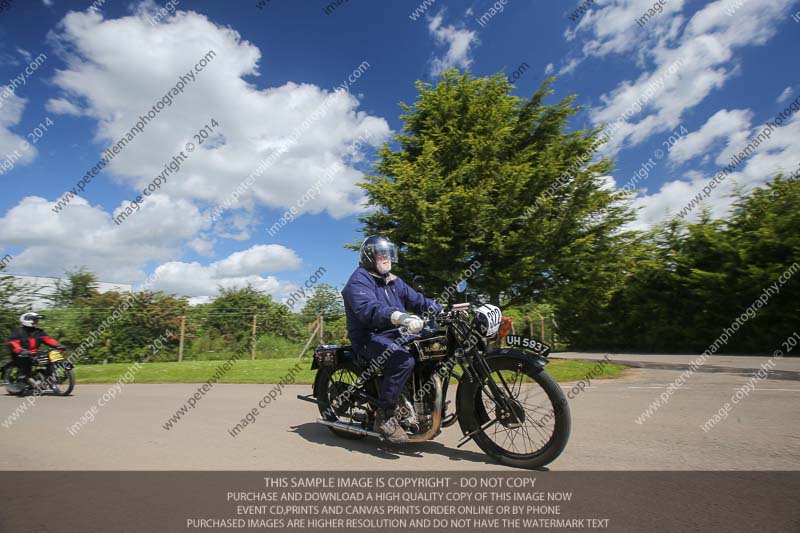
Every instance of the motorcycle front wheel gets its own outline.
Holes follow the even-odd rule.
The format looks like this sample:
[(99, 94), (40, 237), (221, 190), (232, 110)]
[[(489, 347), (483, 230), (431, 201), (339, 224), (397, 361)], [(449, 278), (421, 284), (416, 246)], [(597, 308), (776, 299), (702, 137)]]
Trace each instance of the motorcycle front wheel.
[(552, 462), (563, 452), (569, 438), (571, 426), (571, 416), (565, 396), (555, 379), (546, 372), (521, 364), (520, 359), (501, 357), (486, 360), (491, 372), (490, 377), (509, 400), (509, 408), (503, 409), (493, 399), (486, 384), (489, 378), (485, 379), (482, 386), (471, 388), (474, 417), (461, 426), (467, 432), (475, 432), (473, 439), (484, 452), (502, 464), (513, 467), (531, 469), (539, 468)]
[(50, 387), (54, 395), (61, 396), (66, 396), (70, 394), (74, 388), (75, 382), (74, 370), (71, 368), (66, 368), (62, 365), (56, 364), (51, 368)]

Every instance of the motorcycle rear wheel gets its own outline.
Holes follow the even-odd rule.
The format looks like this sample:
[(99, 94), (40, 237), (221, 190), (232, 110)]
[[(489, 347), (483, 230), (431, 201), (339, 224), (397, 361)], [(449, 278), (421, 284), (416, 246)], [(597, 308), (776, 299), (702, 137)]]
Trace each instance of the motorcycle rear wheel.
[[(313, 389), (314, 395), (318, 402), (319, 411), (322, 418), (329, 421), (337, 421), (371, 430), (370, 424), (373, 419), (372, 409), (367, 403), (345, 396), (339, 405), (332, 408), (332, 404), (337, 397), (344, 395), (351, 385), (357, 381), (361, 370), (352, 365), (344, 364), (331, 369), (327, 368), (321, 368), (317, 371)], [(339, 437), (355, 440), (361, 439), (366, 436), (327, 426), (329, 430)], [(371, 381), (366, 384), (367, 389), (374, 388)]]
[(2, 378), (5, 383), (5, 386), (7, 394), (15, 396), (21, 396), (25, 390), (25, 386), (24, 386), (18, 382), (19, 369), (15, 365), (11, 364), (12, 365), (6, 365), (3, 369)]

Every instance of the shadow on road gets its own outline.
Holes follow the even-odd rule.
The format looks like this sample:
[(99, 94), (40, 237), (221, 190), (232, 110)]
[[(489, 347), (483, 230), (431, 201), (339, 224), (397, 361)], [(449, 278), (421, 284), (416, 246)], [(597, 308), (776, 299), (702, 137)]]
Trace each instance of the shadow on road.
[[(24, 400), (30, 397), (34, 397), (35, 395), (31, 393), (27, 393), (20, 395), (15, 395), (4, 393), (0, 390), (0, 398), (10, 399), (17, 400)], [(60, 396), (49, 391), (36, 396), (37, 399), (48, 398), (56, 398), (60, 399), (69, 398), (74, 398), (74, 392), (67, 396)]]
[(494, 465), (502, 467), (488, 456), (482, 453), (448, 447), (435, 441), (430, 441), (422, 443), (412, 443), (401, 445), (393, 445), (373, 438), (355, 439), (346, 439), (335, 435), (322, 425), (315, 423), (307, 423), (291, 427), (292, 431), (309, 442), (337, 448), (343, 448), (356, 453), (360, 453), (387, 460), (396, 460), (402, 457), (414, 457), (422, 459), (426, 455), (437, 455), (445, 457), (452, 461), (470, 462)]

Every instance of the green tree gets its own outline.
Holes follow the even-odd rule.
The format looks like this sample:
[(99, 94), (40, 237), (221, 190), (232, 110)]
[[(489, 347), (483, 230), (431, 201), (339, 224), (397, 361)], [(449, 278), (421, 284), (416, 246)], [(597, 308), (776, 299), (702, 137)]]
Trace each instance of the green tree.
[(612, 164), (607, 158), (591, 162), (599, 143), (599, 129), (566, 132), (569, 120), (579, 110), (572, 95), (552, 105), (544, 104), (552, 79), (546, 80), (530, 100), (511, 96), (509, 80), (501, 74), (480, 79), (453, 69), (445, 73), (436, 87), (417, 81), (418, 97), (413, 106), (402, 104), (404, 126), (396, 137), (397, 149), (384, 144), (373, 172), (363, 184), (369, 203), (379, 209), (361, 219), (363, 234), (384, 234), (400, 245), (402, 254), (397, 271), (406, 277), (418, 273), (431, 276), (431, 295), (460, 278), (463, 271), (476, 260), (482, 265), (471, 281), (471, 287), (494, 302), (523, 303), (533, 298), (542, 299), (571, 283), (589, 283), (589, 276), (600, 276), (601, 285), (617, 276), (615, 266), (597, 262), (617, 261), (620, 248), (631, 236), (619, 229), (633, 217), (620, 195), (604, 185)]
[(738, 195), (728, 224), (729, 240), (736, 245), (736, 261), (730, 275), (731, 281), (728, 291), (737, 296), (736, 308), (739, 313), (749, 305), (769, 286), (790, 269), (794, 268), (784, 284), (779, 286), (779, 293), (771, 297), (767, 305), (760, 310), (756, 318), (748, 322), (742, 332), (735, 337), (733, 347), (743, 351), (757, 351), (761, 353), (771, 353), (779, 347), (778, 343), (797, 329), (797, 318), (800, 314), (800, 249), (800, 181), (778, 175), (764, 186), (747, 195)]
[(19, 316), (30, 309), (30, 304), (36, 291), (28, 284), (23, 283), (13, 276), (3, 275), (4, 266), (0, 266), (0, 333), (6, 338), (11, 330), (19, 326)]
[(273, 301), (270, 295), (260, 292), (250, 285), (240, 288), (220, 288), (220, 293), (208, 306), (205, 324), (214, 334), (224, 337), (232, 347), (245, 345), (250, 342), (252, 334), (253, 315), (256, 317), (257, 337), (268, 333), (294, 340), (302, 336), (299, 317), (284, 306)]
[(208, 306), (208, 317), (206, 321), (206, 326), (211, 329), (214, 333), (223, 337), (230, 342), (241, 343), (249, 341), (252, 333), (252, 317), (260, 315), (263, 327), (264, 317), (269, 314), (272, 301), (270, 296), (261, 293), (249, 284), (242, 288), (228, 288), (220, 287), (219, 294)]
[[(121, 314), (120, 318), (113, 323), (105, 339), (105, 343), (97, 352), (96, 357), (107, 356), (110, 360), (121, 361), (130, 361), (142, 359), (155, 360), (175, 360), (180, 328), (180, 318), (187, 305), (186, 299), (158, 292), (143, 291), (136, 293), (137, 297), (130, 309)], [(147, 348), (156, 339), (169, 330), (168, 345), (155, 353)], [(186, 335), (191, 338), (194, 332), (193, 324), (187, 323)], [(118, 296), (123, 299), (129, 295), (123, 293)], [(110, 312), (106, 311), (104, 315), (108, 317)]]
[(56, 283), (55, 293), (50, 297), (53, 303), (57, 307), (71, 307), (83, 304), (97, 294), (97, 278), (95, 274), (82, 268), (76, 271), (70, 271), (66, 272), (66, 280), (59, 279)]
[[(563, 313), (562, 324), (568, 325), (565, 332), (575, 349), (604, 349), (638, 351), (700, 353), (706, 349), (761, 296), (765, 288), (772, 285), (792, 267), (800, 272), (800, 183), (783, 180), (780, 176), (748, 194), (736, 193), (732, 210), (723, 219), (713, 219), (706, 210), (696, 222), (689, 223), (676, 218), (657, 226), (643, 236), (633, 249), (621, 283), (613, 287), (608, 302), (597, 306), (593, 315)], [(719, 351), (726, 352), (772, 353), (779, 343), (796, 329), (796, 317), (800, 315), (800, 282), (790, 277), (769, 299), (766, 305), (744, 323)], [(589, 302), (576, 293), (570, 298), (573, 307), (587, 306)]]
[(306, 323), (312, 322), (320, 315), (324, 316), (326, 320), (336, 320), (344, 316), (344, 306), (340, 291), (331, 285), (325, 284), (320, 284), (314, 290), (313, 294), (306, 302), (304, 307), (300, 313)]

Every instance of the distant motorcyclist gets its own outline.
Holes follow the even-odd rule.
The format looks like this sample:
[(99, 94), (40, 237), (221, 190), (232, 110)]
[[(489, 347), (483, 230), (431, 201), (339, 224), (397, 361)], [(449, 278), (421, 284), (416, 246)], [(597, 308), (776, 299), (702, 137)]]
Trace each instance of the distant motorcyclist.
[(20, 316), (20, 326), (12, 331), (7, 342), (13, 360), (18, 369), (18, 381), (25, 382), (36, 388), (39, 384), (31, 375), (32, 366), (31, 353), (37, 351), (42, 344), (60, 349), (65, 347), (38, 327), (39, 321), (45, 319), (43, 315), (33, 312), (27, 312)]
[(438, 313), (442, 308), (438, 303), (421, 295), (395, 275), (390, 273), (392, 264), (397, 262), (397, 247), (384, 236), (368, 236), (361, 244), (359, 266), (351, 276), (342, 292), (344, 301), (348, 336), (355, 351), (360, 355), (372, 359), (383, 357), (383, 377), (374, 429), (381, 433), (389, 442), (402, 443), (409, 441), (407, 435), (394, 416), (404, 386), (412, 372), (415, 363), (413, 355), (396, 341), (400, 336), (397, 326), (404, 326), (411, 333), (418, 333), (423, 327), (423, 321), (419, 316), (405, 312), (409, 310), (421, 315), (427, 312)]

